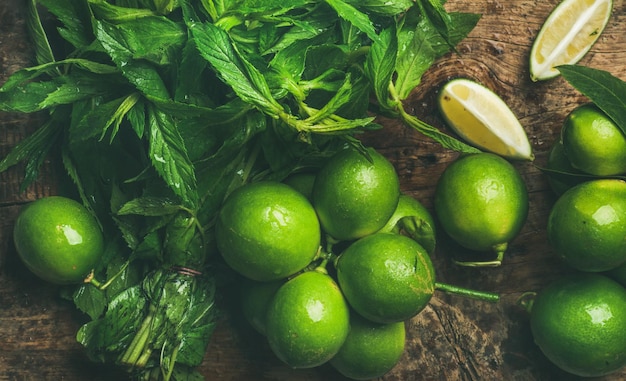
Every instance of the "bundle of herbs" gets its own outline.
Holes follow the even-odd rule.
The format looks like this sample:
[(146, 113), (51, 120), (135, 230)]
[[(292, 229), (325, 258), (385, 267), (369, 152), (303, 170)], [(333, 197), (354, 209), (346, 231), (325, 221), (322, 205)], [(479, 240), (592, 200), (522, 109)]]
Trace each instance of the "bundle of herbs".
[(474, 28), (479, 15), (447, 12), (439, 0), (279, 0), (250, 1), (246, 0), (30, 0), (28, 18), (37, 64), (13, 73), (0, 89), (0, 111), (45, 114), (47, 120), (0, 162), (0, 172), (24, 162), (23, 190), (36, 179), (44, 160), (49, 157), (64, 167), (72, 191), (97, 216), (108, 242), (104, 258), (89, 281), (70, 290), (73, 303), (91, 319), (78, 330), (77, 338), (93, 360), (123, 365), (135, 378), (149, 380), (202, 379), (195, 369), (201, 362), (216, 324), (219, 257), (215, 252), (212, 232), (214, 219), (225, 197), (234, 189), (246, 183), (265, 179), (280, 180), (299, 170), (315, 166), (345, 144), (359, 145), (356, 133), (377, 128), (376, 115), (394, 117), (450, 149), (467, 152), (477, 151), (407, 113), (402, 104), (437, 58), (448, 52)]

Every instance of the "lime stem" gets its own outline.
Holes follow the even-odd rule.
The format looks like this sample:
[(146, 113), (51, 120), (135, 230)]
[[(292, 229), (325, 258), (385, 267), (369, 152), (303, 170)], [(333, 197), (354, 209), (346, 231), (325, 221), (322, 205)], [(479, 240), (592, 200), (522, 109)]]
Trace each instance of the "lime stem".
[(496, 255), (497, 255), (496, 259), (488, 261), (461, 261), (453, 260), (454, 263), (460, 266), (469, 267), (497, 267), (501, 265), (505, 253), (506, 247), (505, 245), (504, 249), (496, 248)]
[(448, 284), (447, 283), (435, 282), (435, 289), (449, 293), (455, 294), (479, 300), (491, 302), (499, 302), (500, 298), (499, 294), (495, 293), (479, 291), (465, 288)]
[(534, 301), (537, 294), (536, 292), (524, 292), (517, 300), (517, 304), (529, 313), (531, 312)]

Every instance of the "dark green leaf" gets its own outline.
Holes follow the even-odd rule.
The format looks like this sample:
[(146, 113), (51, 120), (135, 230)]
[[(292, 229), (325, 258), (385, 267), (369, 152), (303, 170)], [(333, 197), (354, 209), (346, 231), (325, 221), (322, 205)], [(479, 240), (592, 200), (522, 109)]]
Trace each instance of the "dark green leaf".
[(50, 13), (55, 15), (61, 25), (57, 28), (60, 35), (62, 37), (76, 48), (87, 48), (93, 40), (93, 34), (91, 31), (91, 26), (88, 7), (86, 1), (63, 0), (36, 0), (40, 3), (45, 6)]
[(353, 6), (341, 0), (325, 0), (337, 13), (340, 17), (353, 25), (368, 36), (375, 43), (380, 40), (373, 24), (368, 15), (360, 11)]
[(34, 42), (35, 57), (38, 64), (44, 64), (52, 62), (56, 59), (55, 58), (46, 33), (42, 25), (39, 13), (37, 7), (37, 0), (27, 0), (28, 10), (28, 14), (26, 19), (28, 28), (31, 36)]
[(91, 320), (96, 319), (104, 312), (106, 305), (106, 298), (104, 292), (90, 284), (84, 284), (75, 290), (73, 297), (73, 301), (78, 309), (90, 316)]
[(196, 179), (193, 166), (188, 157), (184, 142), (177, 129), (175, 121), (168, 115), (159, 110), (154, 107), (148, 107), (149, 141), (149, 157), (155, 169), (164, 180), (168, 186), (176, 195), (180, 196), (184, 204), (192, 208), (197, 205), (198, 199)]
[(396, 35), (395, 28), (388, 28), (381, 32), (379, 41), (373, 44), (368, 55), (365, 67), (366, 73), (372, 84), (376, 98), (383, 109), (391, 110), (395, 110), (395, 104), (391, 99), (389, 93), (389, 88), (395, 70), (398, 50), (398, 43)]
[(626, 82), (616, 77), (607, 71), (578, 65), (563, 65), (557, 67), (563, 77), (575, 88), (587, 97), (611, 118), (626, 135)]
[(172, 215), (182, 209), (181, 205), (175, 203), (172, 199), (153, 197), (146, 196), (144, 197), (137, 198), (125, 203), (117, 212), (118, 215), (127, 215), (132, 214), (146, 216), (163, 216)]
[(277, 116), (283, 112), (282, 106), (273, 99), (270, 89), (262, 74), (242, 56), (237, 52), (227, 33), (211, 24), (196, 24), (189, 25), (201, 55), (209, 62), (223, 81), (230, 86), (239, 97), (246, 102), (258, 108), (270, 116)]

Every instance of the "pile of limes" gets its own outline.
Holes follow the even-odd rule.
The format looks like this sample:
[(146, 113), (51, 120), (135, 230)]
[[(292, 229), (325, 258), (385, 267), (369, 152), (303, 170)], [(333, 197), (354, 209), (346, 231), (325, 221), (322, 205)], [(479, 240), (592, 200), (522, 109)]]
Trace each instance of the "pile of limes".
[[(401, 193), (398, 176), (392, 164), (375, 149), (351, 145), (336, 153), (315, 173), (293, 175), (283, 182), (265, 181), (247, 184), (237, 189), (226, 199), (216, 222), (216, 242), (224, 261), (244, 278), (241, 295), (244, 314), (251, 325), (266, 337), (270, 347), (277, 357), (292, 368), (309, 368), (328, 363), (344, 376), (354, 379), (377, 378), (391, 370), (403, 355), (405, 342), (405, 321), (418, 314), (428, 304), (436, 288), (445, 289), (447, 285), (436, 282), (430, 255), (435, 248), (435, 226), (432, 216), (417, 200)], [(497, 300), (497, 295), (464, 290), (472, 297)]]
[(559, 141), (554, 144), (548, 162), (550, 184), (558, 197), (550, 212), (547, 229), (548, 240), (556, 255), (573, 269), (573, 275), (564, 276), (554, 281), (538, 293), (531, 293), (529, 298), (522, 298), (522, 302), (530, 312), (530, 322), (535, 342), (546, 356), (561, 369), (579, 376), (594, 377), (612, 373), (626, 366), (626, 230), (626, 181), (614, 176), (626, 173), (626, 137), (610, 118), (593, 104), (585, 104), (572, 111), (565, 120)]

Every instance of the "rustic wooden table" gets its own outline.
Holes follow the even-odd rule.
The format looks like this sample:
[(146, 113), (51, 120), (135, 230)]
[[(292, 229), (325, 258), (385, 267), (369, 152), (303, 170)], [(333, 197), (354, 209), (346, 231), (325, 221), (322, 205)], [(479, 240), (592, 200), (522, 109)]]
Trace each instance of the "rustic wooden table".
[[(554, 256), (547, 242), (545, 230), (548, 213), (555, 199), (540, 171), (532, 163), (515, 163), (527, 184), (530, 197), (530, 212), (522, 233), (512, 242), (502, 267), (483, 269), (458, 268), (449, 259), (458, 249), (441, 239), (434, 260), (440, 281), (502, 294), (501, 303), (493, 304), (437, 293), (428, 307), (408, 323), (407, 349), (401, 363), (383, 380), (576, 380), (549, 363), (533, 343), (526, 314), (515, 304), (522, 292), (538, 290), (552, 279), (568, 271)], [(531, 83), (528, 73), (528, 57), (533, 38), (558, 0), (541, 1), (519, 0), (449, 0), (445, 6), (450, 10), (479, 13), (483, 15), (477, 27), (458, 47), (460, 54), (445, 55), (423, 78), (423, 82), (407, 103), (415, 114), (437, 126), (443, 126), (435, 110), (435, 98), (439, 85), (453, 77), (468, 77), (485, 84), (504, 99), (519, 118), (531, 141), (538, 165), (545, 163), (548, 149), (557, 137), (564, 118), (569, 111), (587, 100), (560, 78), (541, 83)], [(118, 371), (89, 363), (74, 336), (84, 317), (75, 311), (70, 303), (61, 299), (56, 288), (42, 282), (27, 272), (16, 256), (11, 239), (12, 225), (21, 205), (35, 198), (55, 193), (53, 164), (49, 164), (41, 179), (25, 192), (19, 192), (20, 167), (0, 175), (0, 380), (125, 380)], [(236, 312), (225, 311), (200, 369), (208, 380), (343, 380), (327, 366), (309, 370), (290, 370), (274, 358), (263, 341), (240, 321)], [(393, 161), (400, 175), (403, 190), (416, 197), (431, 209), (435, 180), (456, 154), (442, 149), (416, 132), (393, 122), (383, 120), (385, 131), (365, 135), (365, 142), (376, 147)], [(15, 70), (32, 64), (31, 50), (24, 23), (25, 1), (3, 0), (0, 4), (0, 84)], [(581, 63), (593, 67), (607, 70), (626, 81), (626, 3), (622, 0), (614, 0), (614, 13), (603, 35)], [(6, 155), (10, 148), (40, 122), (35, 116), (0, 113), (0, 156)], [(626, 380), (626, 370), (601, 380)]]

